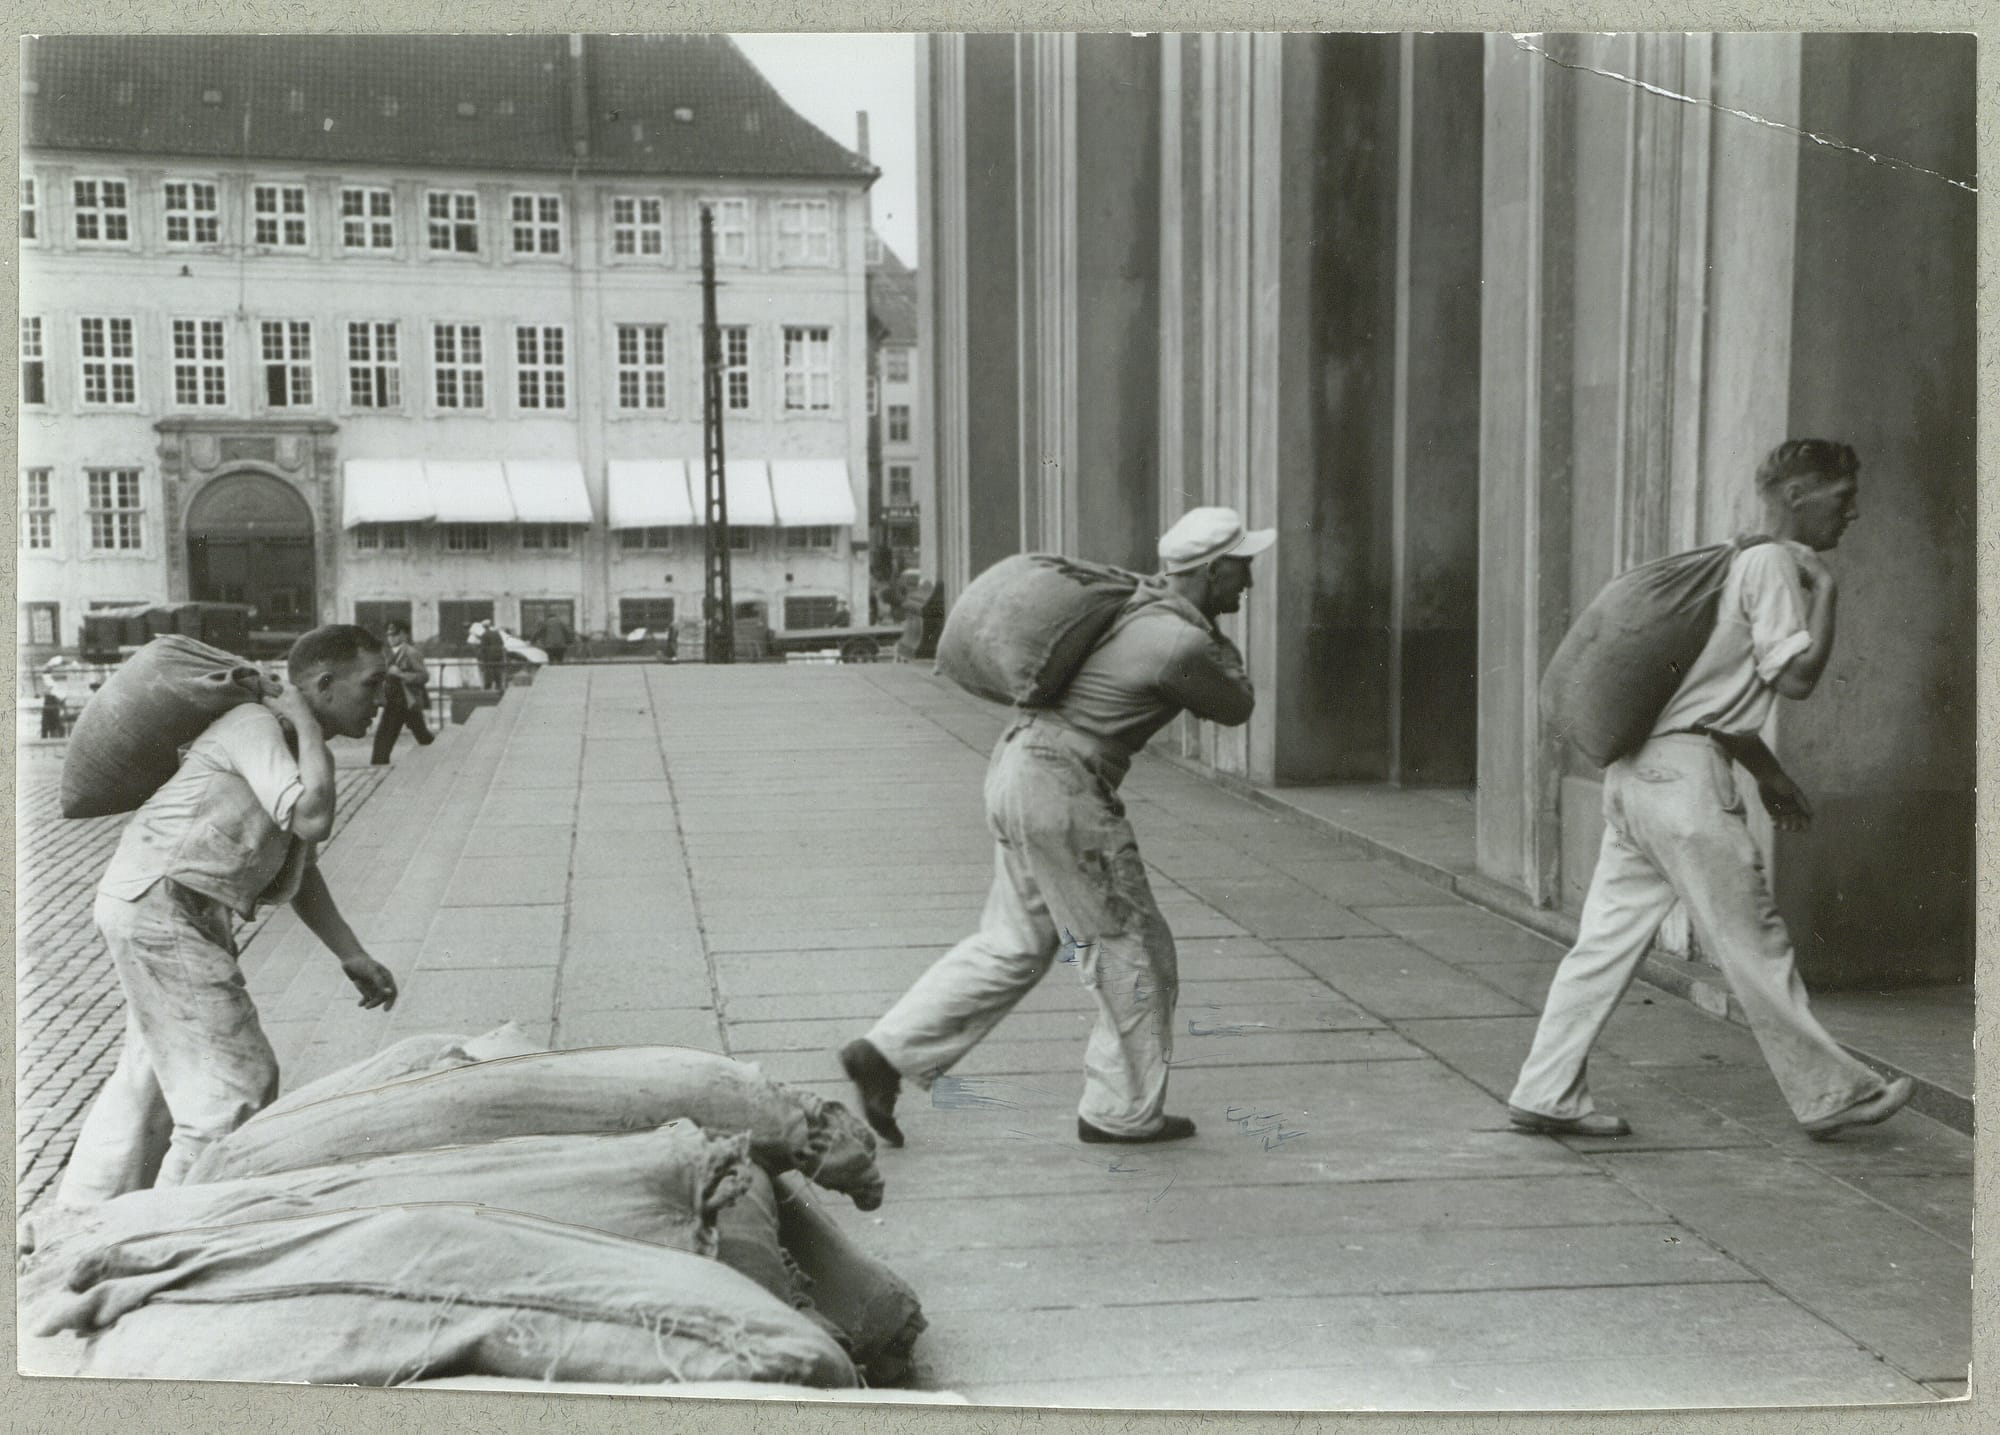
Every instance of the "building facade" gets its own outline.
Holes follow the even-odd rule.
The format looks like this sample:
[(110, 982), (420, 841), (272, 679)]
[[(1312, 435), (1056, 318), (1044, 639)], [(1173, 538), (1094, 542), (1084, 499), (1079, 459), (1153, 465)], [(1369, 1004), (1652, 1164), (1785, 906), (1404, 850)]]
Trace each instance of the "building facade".
[[(1154, 536), (1189, 505), (1225, 503), (1281, 533), (1234, 628), (1260, 693), (1256, 716), (1241, 730), (1186, 723), (1158, 740), (1219, 772), (1267, 786), (1355, 783), (1468, 791), (1473, 874), (1504, 902), (1576, 910), (1598, 848), (1600, 774), (1550, 742), (1537, 717), (1536, 683), (1571, 617), (1609, 577), (1639, 561), (1756, 528), (1756, 462), (1789, 434), (1844, 438), (1862, 454), (1862, 521), (1840, 546), (1841, 640), (1813, 702), (1781, 705), (1771, 740), (1816, 803), (1810, 834), (1760, 836), (1809, 980), (1858, 987), (1970, 980), (1973, 912), (1975, 355), (1973, 44), (1968, 36), (1816, 34), (1623, 36), (1395, 35), (936, 36), (920, 55), (924, 383), (936, 482), (923, 559), (949, 596), (989, 562), (1025, 547), (1150, 567)], [(1698, 959), (1678, 920), (1662, 941)]]
[(530, 633), (550, 614), (586, 635), (658, 629), (701, 615), (704, 584), (700, 211), (714, 213), (735, 601), (776, 628), (823, 625), (865, 606), (867, 589), (865, 192), (874, 170), (798, 117), (725, 37), (68, 37), (27, 42), (22, 161), (21, 635), (27, 650), (74, 643), (89, 607), (191, 599), (249, 602), (266, 631), (403, 616), (419, 637), (457, 642), (477, 617)]
[(871, 540), (877, 556), (877, 581), (890, 581), (920, 567), (920, 493), (925, 484), (919, 437), (922, 427), (917, 378), (921, 359), (917, 315), (917, 276), (891, 248), (877, 241), (871, 248), (868, 285), (874, 392), (871, 492), (875, 497), (876, 521)]

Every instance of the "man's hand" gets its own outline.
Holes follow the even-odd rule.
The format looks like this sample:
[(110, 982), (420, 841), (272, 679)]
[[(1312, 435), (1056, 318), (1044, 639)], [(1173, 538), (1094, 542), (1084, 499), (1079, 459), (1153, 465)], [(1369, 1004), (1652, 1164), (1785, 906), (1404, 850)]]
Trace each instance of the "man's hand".
[(317, 733), (321, 730), (317, 717), (306, 700), (301, 689), (293, 684), (280, 689), (275, 696), (267, 696), (262, 699), (263, 704), (299, 734)]
[(1759, 795), (1776, 828), (1786, 832), (1802, 832), (1810, 825), (1812, 811), (1804, 793), (1788, 775), (1780, 770), (1759, 779)]
[(361, 994), (359, 1005), (364, 1008), (381, 1007), (385, 1010), (393, 1008), (398, 995), (397, 984), (391, 972), (383, 965), (363, 955), (341, 961), (342, 969)]

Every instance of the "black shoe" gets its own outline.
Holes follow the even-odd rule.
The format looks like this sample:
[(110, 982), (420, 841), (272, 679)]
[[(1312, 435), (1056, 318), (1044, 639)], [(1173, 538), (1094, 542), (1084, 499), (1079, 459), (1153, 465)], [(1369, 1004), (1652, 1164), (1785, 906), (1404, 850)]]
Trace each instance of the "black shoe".
[(1195, 1125), (1190, 1118), (1169, 1115), (1164, 1117), (1162, 1126), (1152, 1133), (1130, 1136), (1118, 1135), (1102, 1130), (1079, 1116), (1077, 1125), (1078, 1140), (1088, 1143), (1146, 1144), (1185, 1139), (1195, 1135)]
[(865, 1037), (849, 1042), (839, 1053), (840, 1065), (859, 1093), (862, 1113), (868, 1124), (889, 1146), (901, 1148), (905, 1140), (893, 1115), (900, 1086), (900, 1073)]

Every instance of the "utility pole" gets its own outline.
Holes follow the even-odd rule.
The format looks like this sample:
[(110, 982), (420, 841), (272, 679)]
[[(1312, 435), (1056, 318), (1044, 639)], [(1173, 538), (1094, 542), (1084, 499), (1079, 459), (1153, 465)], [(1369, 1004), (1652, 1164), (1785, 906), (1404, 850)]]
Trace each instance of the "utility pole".
[(709, 663), (733, 663), (735, 654), (733, 601), (731, 583), (731, 553), (726, 496), (723, 422), (724, 406), (724, 360), (717, 317), (712, 206), (704, 204), (700, 210), (700, 244), (703, 303), (703, 403), (706, 557), (704, 607), (706, 642), (705, 660)]

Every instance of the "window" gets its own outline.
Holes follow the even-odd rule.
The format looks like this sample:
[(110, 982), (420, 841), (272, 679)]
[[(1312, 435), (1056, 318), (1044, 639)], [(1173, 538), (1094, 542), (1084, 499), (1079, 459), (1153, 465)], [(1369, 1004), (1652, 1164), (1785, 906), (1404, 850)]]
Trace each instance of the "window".
[(357, 409), (394, 409), (401, 406), (398, 325), (392, 321), (361, 321), (348, 323), (348, 368), (350, 404)]
[(59, 604), (50, 602), (35, 602), (22, 605), (25, 620), (25, 640), (29, 645), (54, 646), (59, 642)]
[(447, 409), (478, 410), (484, 407), (483, 333), (480, 324), (434, 324), (433, 369), (436, 407)]
[(516, 327), (517, 403), (523, 409), (560, 410), (566, 408), (566, 377), (564, 351), (564, 329), (560, 326), (521, 325)]
[(468, 629), (476, 622), (492, 622), (495, 616), (494, 605), (490, 600), (443, 600), (438, 603), (438, 637), (441, 642), (460, 647), (466, 646)]
[(544, 622), (553, 619), (559, 621), (574, 634), (575, 628), (575, 601), (568, 599), (537, 599), (521, 598), (519, 602), (521, 633), (532, 641)]
[(777, 205), (778, 262), (789, 264), (831, 264), (833, 256), (831, 203), (826, 200), (780, 200)]
[(395, 243), (392, 191), (386, 188), (364, 187), (348, 187), (341, 190), (342, 244), (345, 250), (392, 250)]
[(752, 260), (749, 201), (743, 198), (708, 201), (713, 217), (715, 256), (718, 263), (747, 264)]
[(218, 186), (212, 182), (185, 180), (167, 180), (163, 186), (163, 212), (166, 243), (171, 246), (212, 245), (220, 242)]
[(406, 525), (394, 523), (384, 524), (360, 524), (353, 529), (356, 550), (364, 552), (397, 552), (406, 551), (408, 546), (408, 533)]
[(476, 193), (460, 191), (428, 191), (426, 197), (428, 248), (433, 252), (475, 254), (479, 253), (478, 218), (478, 202)]
[(804, 597), (787, 597), (784, 601), (785, 627), (790, 630), (837, 627), (842, 604), (836, 596), (808, 596)]
[(892, 348), (881, 351), (882, 375), (885, 382), (902, 383), (910, 381), (910, 354), (906, 348)]
[(755, 550), (758, 531), (755, 527), (732, 525), (728, 528), (731, 552), (749, 552)]
[(55, 513), (52, 472), (47, 466), (23, 469), (21, 543), (26, 550), (47, 551), (53, 549)]
[(901, 404), (890, 404), (886, 410), (886, 437), (888, 442), (899, 443), (909, 443), (911, 434), (910, 406)]
[(262, 246), (287, 249), (305, 249), (308, 244), (307, 190), (303, 185), (259, 184), (253, 186), (253, 243)]
[(309, 406), (314, 402), (311, 321), (262, 321), (261, 328), (266, 404), (272, 408)]
[(720, 327), (722, 352), (724, 399), (726, 410), (733, 412), (748, 411), (751, 406), (750, 336), (748, 326), (737, 325)]
[(24, 406), (39, 406), (47, 403), (45, 360), (41, 317), (23, 316), (20, 321), (20, 379), (21, 401)]
[(658, 324), (645, 325), (618, 325), (617, 330), (617, 361), (618, 407), (623, 410), (664, 410), (667, 406), (666, 327)]
[(907, 506), (913, 504), (913, 470), (910, 464), (892, 464), (887, 466), (887, 502), (892, 505)]
[(557, 524), (523, 524), (519, 530), (520, 547), (525, 551), (538, 552), (569, 552), (572, 547), (572, 531), (569, 525)]
[(614, 196), (613, 201), (613, 253), (617, 255), (660, 256), (665, 252), (664, 238), (663, 202), (659, 197), (637, 196)]
[(75, 238), (80, 243), (125, 244), (130, 240), (127, 182), (120, 179), (78, 178), (73, 183), (73, 217)]
[(789, 411), (826, 411), (832, 409), (832, 386), (830, 329), (825, 327), (802, 328), (789, 326), (784, 329), (784, 361), (785, 409)]
[(440, 527), (443, 551), (450, 553), (483, 553), (491, 550), (491, 533), (488, 524), (445, 524)]
[(83, 317), (79, 321), (81, 367), (84, 403), (92, 405), (131, 406), (137, 403), (134, 339), (134, 320), (127, 318)]
[(878, 411), (879, 387), (877, 377), (871, 374), (867, 379), (866, 392), (866, 412), (871, 417), (875, 416)]
[(37, 182), (34, 176), (22, 176), (20, 182), (20, 214), (19, 237), (22, 242), (35, 242), (38, 238), (38, 219), (39, 215)]
[(393, 621), (399, 624), (405, 632), (411, 632), (412, 604), (405, 600), (383, 600), (371, 601), (361, 600), (354, 603), (354, 623), (367, 630), (379, 639), (385, 636), (388, 624)]
[(134, 468), (86, 470), (90, 548), (95, 551), (137, 551), (143, 548), (143, 511), (140, 489), (140, 470)]
[(222, 407), (227, 405), (226, 337), (224, 321), (213, 319), (174, 319), (172, 325), (174, 403), (186, 407)]
[(511, 198), (512, 249), (515, 254), (558, 255), (562, 253), (562, 204), (560, 195), (546, 194), (513, 194)]
[(665, 550), (674, 547), (674, 529), (670, 527), (625, 528), (619, 531), (621, 547), (628, 551), (649, 550)]
[(836, 546), (836, 528), (831, 526), (788, 527), (785, 531), (785, 542), (787, 547), (793, 548), (819, 550), (833, 550)]
[(880, 238), (871, 228), (867, 233), (865, 244), (865, 263), (870, 266), (879, 265), (883, 261), (884, 247)]
[(675, 620), (675, 600), (667, 597), (653, 598), (620, 598), (619, 603), (619, 630), (621, 634), (628, 634), (640, 628), (656, 633), (663, 633), (671, 629)]

